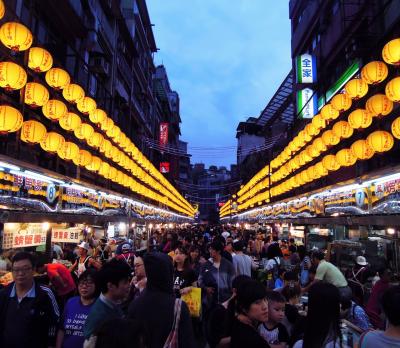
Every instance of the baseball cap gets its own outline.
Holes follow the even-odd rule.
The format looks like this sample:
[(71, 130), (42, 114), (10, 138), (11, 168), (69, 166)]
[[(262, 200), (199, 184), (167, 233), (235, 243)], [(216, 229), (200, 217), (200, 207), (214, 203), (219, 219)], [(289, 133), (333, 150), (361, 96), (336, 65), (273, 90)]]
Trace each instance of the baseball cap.
[(368, 264), (365, 257), (363, 256), (357, 256), (356, 261), (357, 264), (362, 266), (366, 266)]
[(86, 242), (82, 242), (77, 246), (80, 248), (84, 248), (82, 249), (88, 250), (90, 249), (89, 244)]

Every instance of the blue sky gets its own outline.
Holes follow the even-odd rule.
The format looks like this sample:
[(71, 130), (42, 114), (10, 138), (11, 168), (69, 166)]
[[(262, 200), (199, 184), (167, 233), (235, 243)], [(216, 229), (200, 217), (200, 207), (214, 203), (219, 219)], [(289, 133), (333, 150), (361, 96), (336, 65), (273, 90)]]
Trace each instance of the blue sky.
[(155, 56), (155, 64), (165, 64), (172, 89), (176, 90), (180, 96), (182, 125), (181, 123), (182, 140), (189, 142), (189, 153), (192, 147), (235, 147), (212, 151), (192, 149), (192, 163), (202, 163), (228, 166), (232, 163), (236, 163), (236, 125), (251, 116), (258, 117), (291, 68), (290, 47), (290, 22), (288, 16), (288, 1), (284, 0), (146, 0), (157, 45), (160, 50)]

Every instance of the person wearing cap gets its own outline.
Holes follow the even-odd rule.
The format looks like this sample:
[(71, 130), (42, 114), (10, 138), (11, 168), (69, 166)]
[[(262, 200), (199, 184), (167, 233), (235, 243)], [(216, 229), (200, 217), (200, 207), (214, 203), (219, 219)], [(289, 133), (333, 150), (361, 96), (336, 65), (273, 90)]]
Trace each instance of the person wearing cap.
[(107, 239), (106, 238), (102, 238), (101, 237), (100, 242), (95, 251), (95, 257), (103, 264), (108, 261), (110, 257), (112, 252), (110, 247), (107, 243)]
[(88, 254), (90, 248), (88, 243), (86, 242), (81, 242), (78, 246), (79, 250), (78, 251), (79, 255), (75, 262), (70, 268), (71, 272), (76, 270), (76, 273), (78, 277), (85, 271), (89, 268), (92, 267), (96, 269), (100, 269), (101, 268), (101, 264)]
[(364, 256), (356, 256), (355, 264), (347, 275), (349, 285), (353, 292), (353, 296), (356, 303), (361, 306), (364, 304), (364, 285), (370, 273), (366, 259)]
[(123, 243), (121, 248), (122, 252), (122, 253), (118, 255), (117, 254), (115, 258), (119, 260), (123, 260), (124, 261), (133, 269), (134, 257), (134, 253), (132, 252), (132, 248), (131, 244), (127, 243)]

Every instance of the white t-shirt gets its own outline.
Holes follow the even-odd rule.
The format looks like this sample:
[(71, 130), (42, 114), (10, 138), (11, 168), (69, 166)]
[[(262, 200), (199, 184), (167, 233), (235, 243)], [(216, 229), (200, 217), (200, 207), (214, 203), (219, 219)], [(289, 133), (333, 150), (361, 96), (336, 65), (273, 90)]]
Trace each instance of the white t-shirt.
[(222, 235), (225, 239), (230, 236), (230, 233), (226, 231), (225, 231), (221, 233), (223, 234)]
[(280, 265), (280, 258), (278, 257), (274, 257), (276, 258), (270, 259), (268, 260), (265, 266), (265, 270), (267, 270), (268, 271), (273, 269), (275, 265)]
[[(334, 345), (334, 342), (333, 341), (329, 342), (322, 348), (350, 348), (345, 344), (340, 345), (340, 341), (337, 341)], [(298, 340), (293, 347), (294, 348), (303, 348), (303, 340)]]

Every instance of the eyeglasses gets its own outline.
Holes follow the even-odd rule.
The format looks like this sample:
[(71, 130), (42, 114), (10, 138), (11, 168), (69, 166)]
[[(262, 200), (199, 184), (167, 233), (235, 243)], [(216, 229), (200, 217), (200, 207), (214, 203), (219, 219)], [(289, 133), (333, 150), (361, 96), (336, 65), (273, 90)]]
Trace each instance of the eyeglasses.
[(79, 282), (78, 281), (78, 286), (93, 286), (95, 283), (93, 281), (89, 280), (83, 280)]
[(142, 264), (144, 263), (138, 263), (140, 264), (133, 264), (135, 265), (132, 267), (137, 268), (144, 265)]
[(14, 268), (13, 267), (12, 272), (16, 274), (20, 273), (21, 274), (25, 274), (32, 270), (32, 267), (25, 267), (21, 268)]

